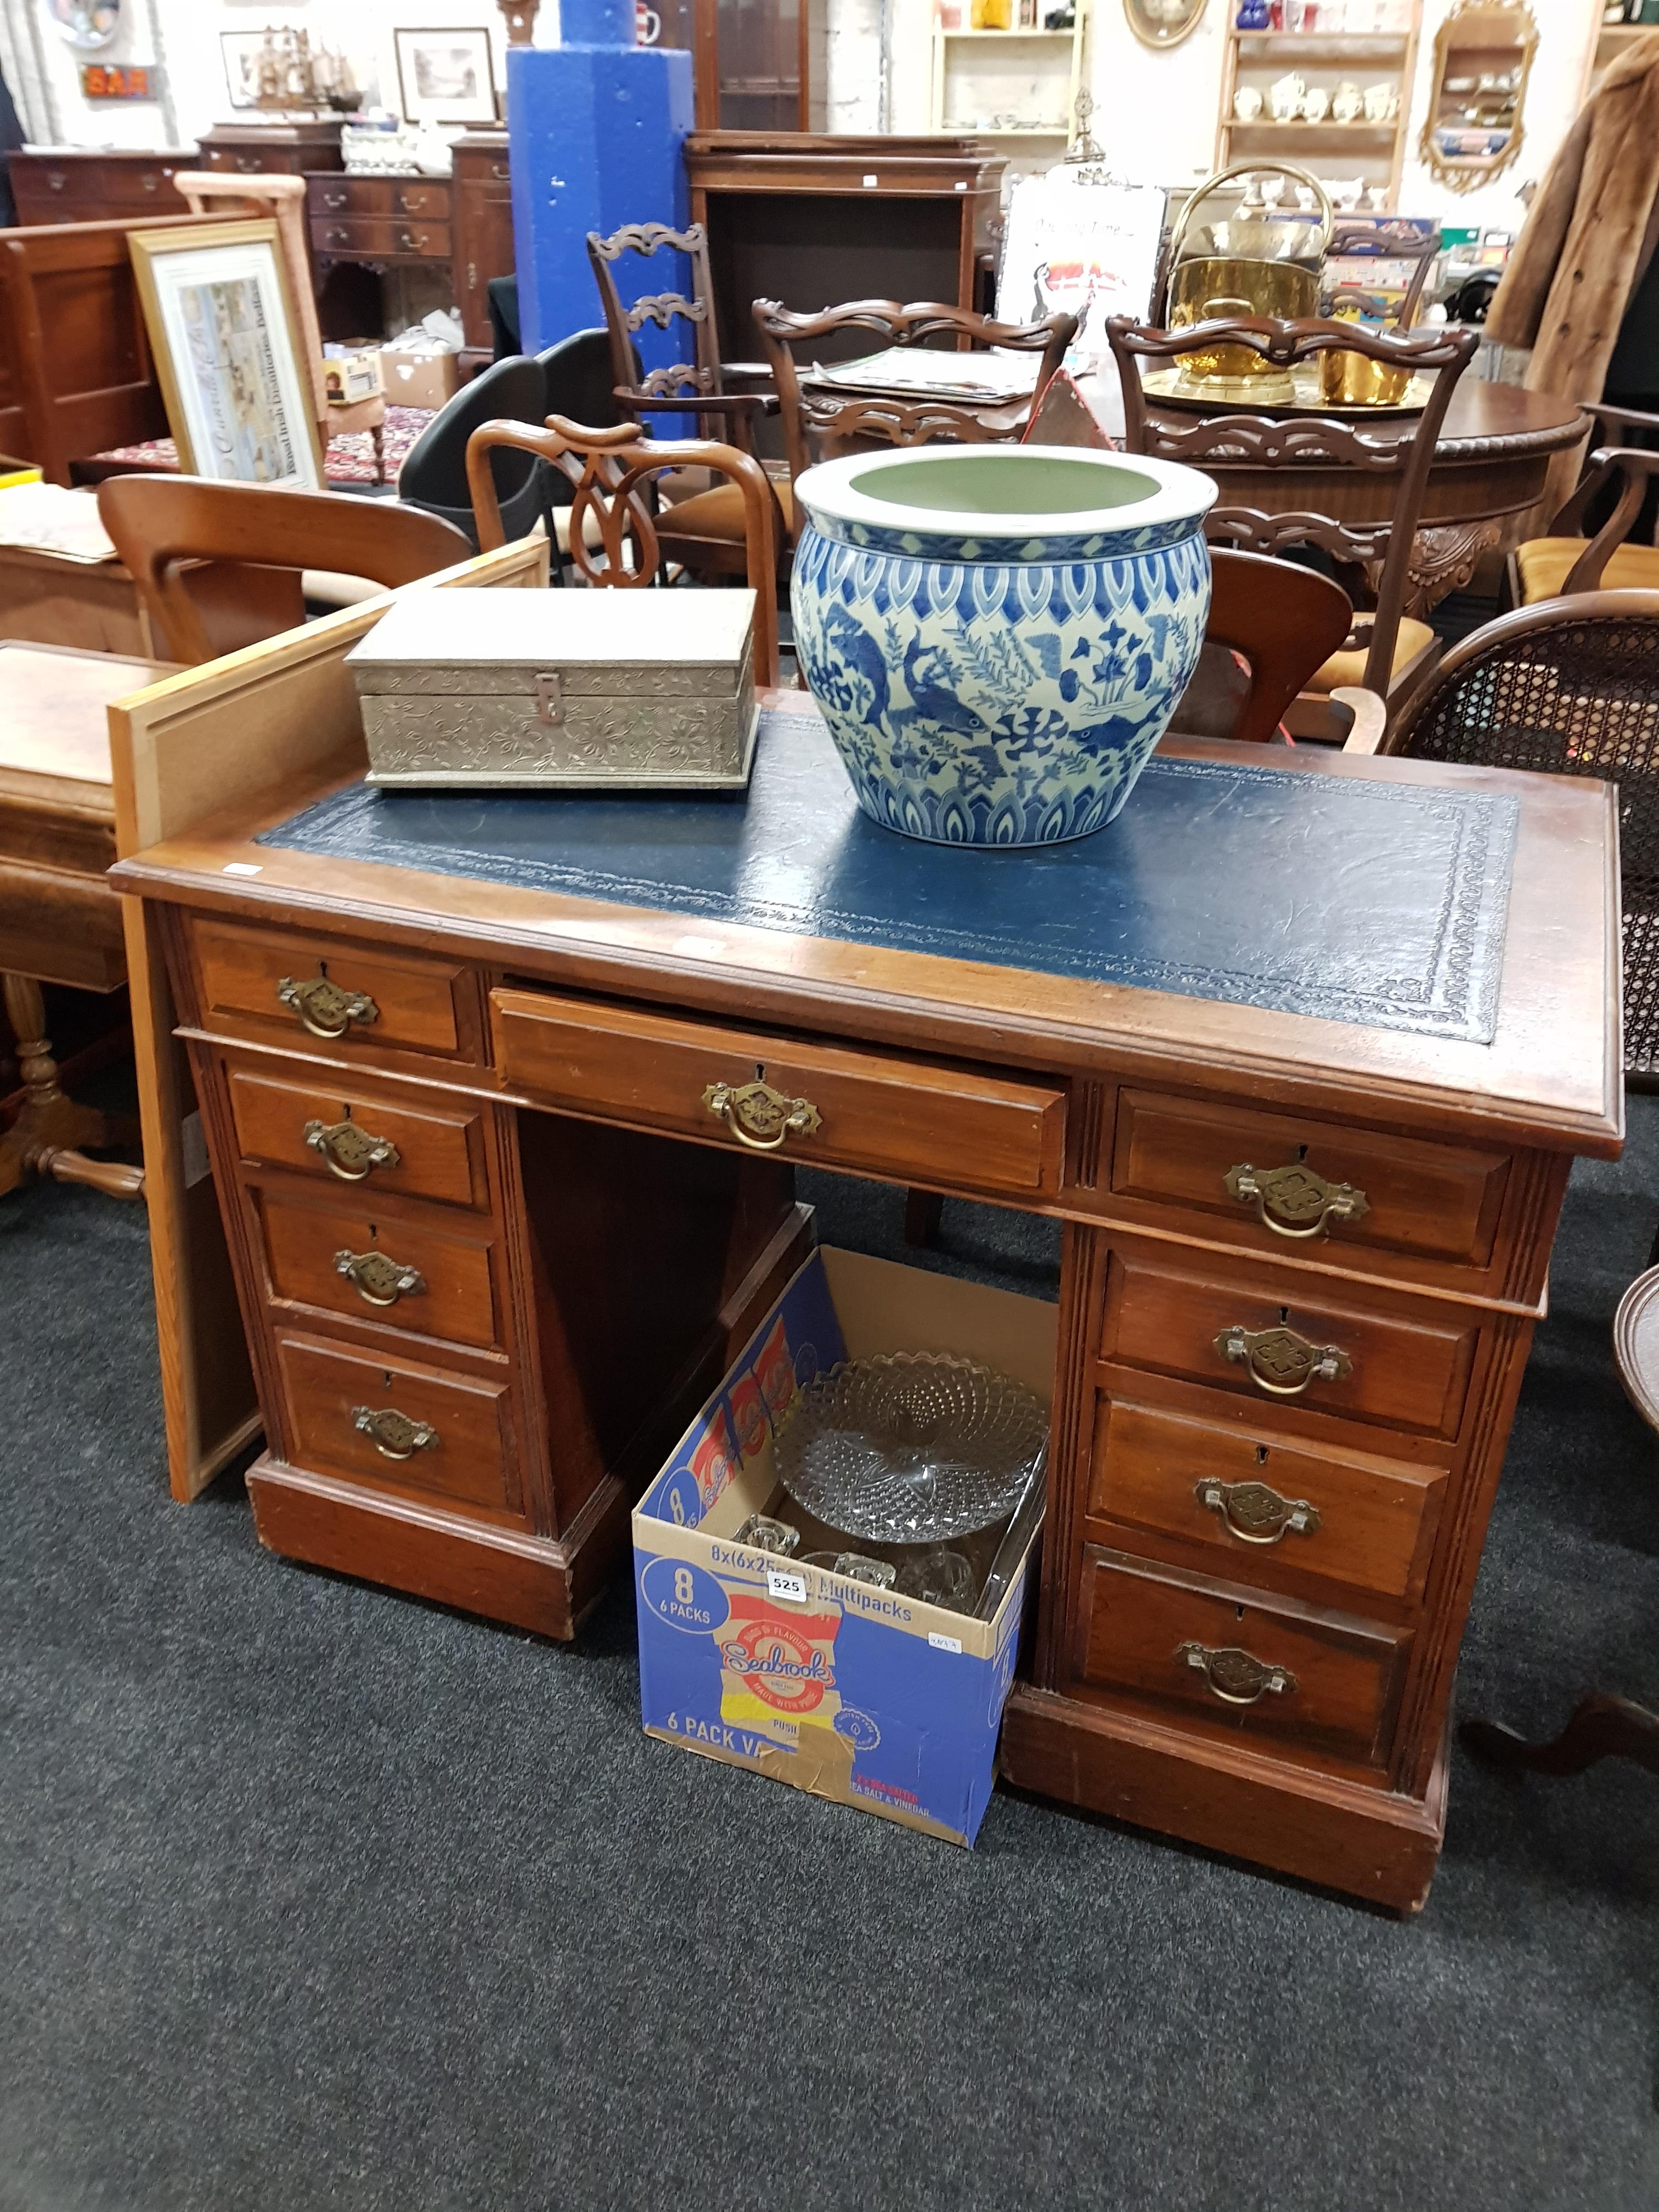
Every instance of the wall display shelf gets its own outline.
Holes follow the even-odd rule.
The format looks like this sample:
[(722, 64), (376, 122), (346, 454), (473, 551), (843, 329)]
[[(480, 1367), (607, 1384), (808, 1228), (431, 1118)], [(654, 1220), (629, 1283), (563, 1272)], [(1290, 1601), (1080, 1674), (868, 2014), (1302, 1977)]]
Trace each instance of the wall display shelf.
[(936, 24), (933, 33), (930, 127), (934, 131), (988, 138), (1055, 142), (1063, 149), (1070, 141), (1082, 77), (1088, 9), (1079, 1), (1071, 28), (959, 29)]
[[(1397, 206), (1421, 18), (1421, 0), (1403, 0), (1387, 30), (1243, 28), (1234, 19), (1227, 27), (1220, 89), (1215, 159), (1217, 169), (1251, 158), (1289, 160), (1332, 184), (1358, 179), (1364, 185), (1367, 210), (1394, 211)], [(1297, 112), (1286, 118), (1276, 112), (1274, 94), (1289, 78), (1303, 81)], [(1382, 19), (1380, 8), (1368, 10), (1372, 21)]]
[(1600, 24), (1587, 50), (1580, 104), (1592, 94), (1613, 62), (1618, 58), (1636, 39), (1653, 33), (1659, 24), (1626, 21)]

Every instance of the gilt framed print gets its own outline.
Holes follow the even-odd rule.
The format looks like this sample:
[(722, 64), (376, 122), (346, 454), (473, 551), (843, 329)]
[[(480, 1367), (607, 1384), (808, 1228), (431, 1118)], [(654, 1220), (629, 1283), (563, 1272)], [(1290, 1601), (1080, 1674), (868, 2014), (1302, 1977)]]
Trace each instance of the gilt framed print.
[(487, 27), (435, 28), (423, 27), (393, 31), (404, 118), (415, 124), (491, 124), (497, 118), (490, 35)]
[(182, 472), (213, 479), (304, 489), (323, 489), (323, 455), (309, 369), (273, 220), (233, 221), (182, 231), (134, 231), (129, 243), (156, 370)]
[(1125, 14), (1131, 31), (1140, 42), (1152, 47), (1166, 47), (1180, 43), (1195, 29), (1204, 12), (1207, 0), (1124, 0)]

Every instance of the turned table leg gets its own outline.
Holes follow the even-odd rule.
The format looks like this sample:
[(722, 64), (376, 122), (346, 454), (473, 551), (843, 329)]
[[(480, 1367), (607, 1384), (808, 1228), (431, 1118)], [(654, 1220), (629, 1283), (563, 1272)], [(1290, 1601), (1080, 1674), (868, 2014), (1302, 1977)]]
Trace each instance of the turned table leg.
[(1621, 1698), (1593, 1692), (1582, 1698), (1563, 1730), (1554, 1740), (1534, 1745), (1502, 1725), (1474, 1719), (1463, 1723), (1459, 1733), (1465, 1747), (1474, 1756), (1492, 1765), (1563, 1777), (1577, 1775), (1606, 1757), (1624, 1757), (1659, 1774), (1659, 1715)]
[(137, 1198), (143, 1194), (143, 1169), (88, 1160), (80, 1147), (98, 1149), (125, 1141), (118, 1121), (70, 1100), (63, 1091), (46, 1030), (45, 998), (34, 979), (8, 973), (2, 979), (6, 1014), (14, 1031), (26, 1098), (15, 1125), (0, 1138), (0, 1194), (15, 1188), (27, 1178), (46, 1176), (99, 1188), (112, 1197)]

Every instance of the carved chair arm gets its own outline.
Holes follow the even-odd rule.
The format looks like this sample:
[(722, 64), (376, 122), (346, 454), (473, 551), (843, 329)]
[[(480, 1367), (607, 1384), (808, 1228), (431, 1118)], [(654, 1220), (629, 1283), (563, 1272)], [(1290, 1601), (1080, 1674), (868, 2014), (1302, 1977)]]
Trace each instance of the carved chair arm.
[(1589, 506), (1611, 481), (1619, 479), (1621, 489), (1612, 513), (1587, 545), (1561, 586), (1560, 597), (1598, 590), (1607, 560), (1626, 538), (1641, 509), (1650, 477), (1659, 473), (1659, 450), (1632, 447), (1603, 447), (1592, 452), (1584, 476), (1551, 526), (1550, 535), (1566, 537), (1579, 536)]
[(1329, 693), (1330, 700), (1350, 709), (1353, 720), (1341, 748), (1343, 753), (1371, 756), (1382, 750), (1387, 721), (1387, 703), (1376, 693), (1359, 686), (1339, 686)]

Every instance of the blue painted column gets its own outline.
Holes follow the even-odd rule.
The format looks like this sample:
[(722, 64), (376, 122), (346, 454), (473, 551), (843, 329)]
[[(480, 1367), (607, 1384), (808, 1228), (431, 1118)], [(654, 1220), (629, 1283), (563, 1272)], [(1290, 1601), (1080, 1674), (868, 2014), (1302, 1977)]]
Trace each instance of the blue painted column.
[[(590, 230), (607, 235), (627, 224), (653, 222), (684, 228), (688, 198), (680, 149), (694, 119), (691, 57), (684, 52), (635, 46), (635, 0), (562, 0), (562, 45), (550, 49), (514, 46), (507, 53), (507, 109), (515, 246), (523, 349), (531, 354), (604, 320), (585, 241)], [(624, 295), (684, 288), (682, 257), (637, 264), (638, 277), (620, 264)], [(672, 336), (648, 328), (641, 337), (647, 368), (676, 359)]]

